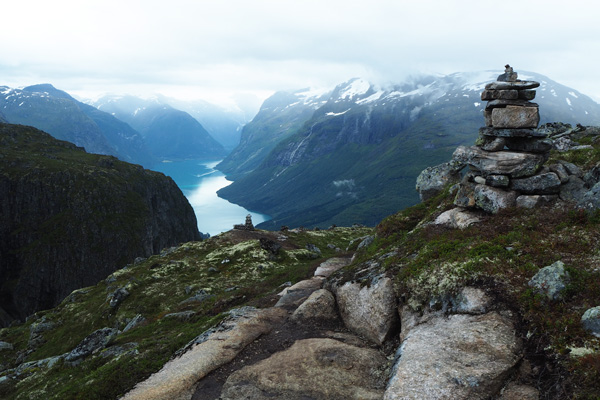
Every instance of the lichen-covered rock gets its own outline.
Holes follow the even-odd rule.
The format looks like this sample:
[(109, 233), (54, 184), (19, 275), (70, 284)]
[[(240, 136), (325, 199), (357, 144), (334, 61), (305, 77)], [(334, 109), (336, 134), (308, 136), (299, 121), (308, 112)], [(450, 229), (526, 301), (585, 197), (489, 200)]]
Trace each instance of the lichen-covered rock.
[(562, 293), (570, 279), (569, 273), (565, 270), (563, 261), (557, 261), (553, 264), (540, 269), (532, 278), (529, 282), (528, 285), (534, 288), (538, 292), (545, 295), (549, 300), (557, 300), (561, 298), (563, 293)]
[(520, 359), (521, 343), (516, 336), (514, 327), (510, 319), (494, 312), (481, 315), (471, 315), (461, 314), (446, 316), (442, 314), (426, 317), (424, 321), (403, 325), (402, 332), (403, 341), (398, 352), (398, 358), (384, 396), (383, 400), (429, 399), (466, 400), (491, 398), (497, 394)]
[(385, 368), (388, 360), (379, 352), (372, 349), (357, 347), (327, 338), (320, 339), (314, 338), (297, 341), (289, 348), (255, 364), (243, 368), (230, 375), (223, 388), (220, 399), (225, 400), (265, 400), (276, 399), (299, 400), (312, 399), (345, 400), (380, 400), (385, 389)]
[(451, 311), (455, 313), (476, 314), (483, 314), (489, 311), (492, 304), (492, 300), (490, 296), (485, 293), (482, 289), (467, 286), (467, 287), (462, 288), (458, 294), (452, 297), (451, 302), (452, 306)]
[(110, 328), (103, 328), (95, 331), (82, 340), (65, 358), (66, 361), (72, 362), (90, 355), (93, 353), (103, 349), (118, 332), (118, 330)]
[(381, 345), (393, 334), (398, 322), (396, 298), (391, 278), (379, 277), (364, 285), (359, 282), (347, 282), (335, 288), (336, 299), (342, 320), (349, 329), (376, 344)]
[(447, 185), (459, 182), (460, 178), (460, 171), (464, 166), (464, 164), (450, 161), (433, 167), (429, 167), (422, 171), (417, 178), (416, 185), (416, 189), (419, 193), (421, 201), (424, 201), (435, 196), (441, 192)]
[(508, 105), (504, 108), (494, 108), (492, 111), (492, 126), (496, 128), (537, 128), (540, 119), (538, 107), (516, 106)]
[(588, 191), (584, 194), (582, 198), (578, 201), (577, 206), (580, 208), (585, 209), (591, 211), (600, 208), (600, 183), (597, 183)]
[(453, 228), (464, 229), (469, 226), (473, 224), (481, 221), (481, 215), (477, 212), (472, 210), (468, 210), (460, 207), (456, 207), (441, 214), (435, 219), (434, 224), (439, 225), (444, 225), (449, 226)]
[(474, 192), (475, 205), (479, 208), (489, 213), (495, 214), (504, 209), (514, 207), (516, 203), (517, 193), (513, 191), (509, 191), (484, 185), (475, 185)]
[(0, 341), (0, 351), (5, 350), (11, 350), (13, 349), (13, 345), (10, 343), (2, 341)]
[(338, 319), (336, 308), (335, 298), (332, 293), (325, 289), (319, 289), (311, 294), (294, 312), (291, 317), (292, 320), (299, 322), (307, 322), (309, 323), (334, 321)]
[(487, 152), (474, 146), (471, 147), (459, 146), (453, 154), (453, 159), (459, 162), (463, 162), (477, 169), (484, 175), (496, 174), (505, 175), (514, 178), (524, 177), (534, 175), (539, 169), (545, 160), (545, 156), (541, 154), (508, 151), (496, 152)]
[(557, 175), (552, 172), (538, 174), (530, 177), (518, 179), (511, 179), (510, 188), (524, 194), (557, 194), (560, 190), (561, 182)]
[(522, 208), (535, 208), (548, 205), (554, 203), (558, 199), (558, 195), (519, 195), (516, 200), (516, 206)]
[(106, 298), (109, 302), (109, 306), (114, 309), (120, 305), (124, 299), (128, 297), (130, 293), (129, 292), (126, 288), (119, 288), (112, 293)]
[(585, 330), (589, 332), (596, 337), (600, 337), (600, 306), (594, 307), (587, 310), (583, 315), (581, 319), (581, 323)]
[(588, 191), (585, 186), (585, 182), (580, 178), (574, 175), (569, 175), (567, 181), (560, 187), (560, 191), (559, 195), (561, 200), (574, 202), (576, 203), (583, 199), (585, 195)]

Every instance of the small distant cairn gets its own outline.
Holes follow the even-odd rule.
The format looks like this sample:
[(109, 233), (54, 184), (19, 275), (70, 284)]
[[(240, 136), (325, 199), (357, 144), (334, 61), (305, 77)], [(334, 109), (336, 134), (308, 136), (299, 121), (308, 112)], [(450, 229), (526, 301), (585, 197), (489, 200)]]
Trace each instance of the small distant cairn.
[(538, 104), (532, 103), (536, 93), (533, 89), (541, 85), (534, 81), (521, 81), (510, 66), (506, 64), (504, 73), (498, 76), (497, 81), (487, 84), (481, 95), (481, 99), (488, 102), (484, 112), (485, 127), (480, 128), (476, 145), (471, 147), (459, 146), (453, 154), (452, 165), (467, 165), (469, 170), (460, 183), (454, 203), (460, 207), (477, 208), (494, 214), (501, 209), (516, 206), (531, 208), (556, 201), (561, 191), (561, 186), (569, 182), (570, 175), (576, 175), (580, 173), (574, 165), (565, 162), (544, 166), (553, 145), (545, 129), (537, 129), (540, 120)]
[(238, 224), (234, 225), (233, 229), (240, 230), (253, 231), (255, 230), (254, 226), (252, 222), (252, 218), (250, 214), (249, 213), (246, 217), (245, 222), (244, 224)]

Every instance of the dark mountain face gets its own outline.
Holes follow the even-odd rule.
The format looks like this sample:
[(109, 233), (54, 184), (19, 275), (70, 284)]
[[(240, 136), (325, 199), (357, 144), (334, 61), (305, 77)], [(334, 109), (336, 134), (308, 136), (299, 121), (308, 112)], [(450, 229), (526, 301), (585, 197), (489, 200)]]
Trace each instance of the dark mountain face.
[(200, 238), (193, 209), (171, 178), (118, 160), (114, 157), (90, 154), (70, 143), (56, 140), (49, 135), (31, 127), (0, 123), (0, 238), (0, 311), (2, 326), (12, 319), (22, 319), (33, 312), (56, 305), (74, 289), (93, 284), (115, 270), (139, 257), (146, 257), (156, 253), (166, 247)]
[[(275, 120), (297, 100), (290, 96), (285, 102), (282, 93), (265, 103), (259, 114), (244, 130), (240, 146), (218, 167), (236, 179), (233, 184), (220, 190), (219, 195), (242, 206), (271, 215), (273, 219), (261, 225), (276, 230), (280, 225), (325, 227), (331, 224), (346, 225), (357, 223), (372, 225), (396, 210), (417, 203), (418, 197), (414, 188), (416, 177), (425, 168), (448, 160), (457, 145), (473, 145), (479, 129), (484, 123), (482, 112), (485, 105), (479, 98), (485, 84), (495, 80), (500, 71), (469, 74), (457, 74), (441, 77), (424, 77), (384, 89), (376, 88), (364, 80), (356, 79), (336, 87), (325, 103), (321, 104), (284, 136), (271, 121)], [(563, 121), (590, 125), (600, 123), (600, 106), (586, 96), (537, 74), (523, 73), (520, 78), (542, 82), (535, 100), (540, 106), (541, 122)], [(272, 150), (268, 154), (257, 152), (254, 148), (270, 140)], [(240, 155), (237, 169), (225, 163), (235, 155)], [(261, 136), (244, 135), (249, 126)], [(273, 101), (278, 107), (265, 107)]]
[(141, 135), (128, 125), (109, 114), (101, 112), (76, 100), (64, 91), (59, 90), (48, 84), (42, 84), (27, 87), (21, 90), (4, 87), (0, 88), (0, 107), (4, 112), (8, 122), (33, 126), (45, 131), (59, 139), (69, 141), (93, 153), (114, 155), (122, 160), (147, 166), (153, 165), (156, 161), (149, 152)]
[(199, 122), (186, 112), (178, 110), (157, 101), (144, 100), (131, 96), (101, 99), (96, 104), (99, 110), (110, 113), (119, 119), (126, 122), (142, 134), (152, 153), (156, 158), (173, 160), (178, 159), (217, 159), (225, 156), (226, 152), (222, 145), (213, 138)]

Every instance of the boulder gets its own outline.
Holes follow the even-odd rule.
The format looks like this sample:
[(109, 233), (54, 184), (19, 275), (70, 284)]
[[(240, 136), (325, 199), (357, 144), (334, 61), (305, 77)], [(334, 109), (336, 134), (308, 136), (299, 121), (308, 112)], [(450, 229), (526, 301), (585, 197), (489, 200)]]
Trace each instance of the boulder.
[(516, 90), (533, 89), (540, 86), (540, 82), (530, 81), (503, 82), (497, 81), (487, 84), (485, 87), (486, 90)]
[(583, 179), (588, 187), (593, 187), (596, 183), (600, 182), (600, 163), (598, 163), (587, 172), (585, 174), (583, 178)]
[(479, 129), (479, 134), (485, 136), (497, 137), (514, 138), (546, 138), (547, 136), (546, 131), (538, 129), (526, 129), (522, 128), (518, 129), (500, 129), (489, 127), (484, 127)]
[(594, 307), (587, 310), (586, 311), (581, 318), (581, 322), (584, 329), (593, 335), (600, 338), (600, 306)]
[(510, 188), (524, 194), (557, 194), (560, 190), (561, 182), (557, 175), (551, 171), (547, 173), (542, 173), (529, 177), (518, 179), (511, 179)]
[(498, 394), (505, 381), (520, 360), (522, 345), (517, 337), (511, 320), (495, 312), (480, 315), (457, 314), (446, 316), (442, 314), (427, 317), (425, 321), (420, 323), (403, 325), (402, 332), (403, 341), (398, 352), (398, 358), (384, 396), (383, 400), (416, 399), (466, 399), (485, 399), (492, 398)]
[(502, 138), (498, 137), (496, 138), (492, 138), (492, 140), (488, 141), (487, 141), (480, 146), (482, 150), (494, 152), (495, 151), (500, 151), (504, 149), (506, 145), (506, 138)]
[(269, 253), (274, 255), (278, 255), (280, 250), (283, 246), (277, 242), (265, 237), (259, 239), (260, 244), (261, 248), (265, 250)]
[(501, 188), (505, 188), (509, 186), (510, 182), (510, 178), (508, 176), (504, 175), (488, 175), (485, 180), (485, 184), (489, 186)]
[(582, 179), (584, 175), (580, 168), (576, 165), (572, 163), (563, 160), (559, 160), (558, 162), (565, 167), (565, 168), (569, 174), (570, 175), (574, 175)]
[(416, 185), (416, 189), (419, 193), (421, 201), (425, 201), (439, 194), (447, 185), (459, 182), (460, 178), (460, 170), (465, 166), (462, 163), (448, 162), (433, 167), (429, 167), (422, 171), (417, 178)]
[(129, 292), (126, 288), (119, 288), (112, 293), (107, 296), (107, 301), (109, 301), (109, 304), (110, 308), (116, 308), (121, 304), (124, 299), (128, 297), (130, 293)]
[(311, 294), (294, 312), (291, 317), (295, 322), (326, 322), (339, 320), (336, 310), (336, 306), (335, 299), (332, 293), (325, 289), (319, 289)]
[(536, 91), (534, 90), (519, 90), (518, 93), (518, 98), (524, 100), (530, 101), (536, 98)]
[(0, 351), (5, 350), (13, 350), (13, 345), (10, 343), (2, 341), (0, 341)]
[(439, 225), (444, 225), (448, 226), (452, 228), (464, 229), (469, 226), (473, 224), (481, 221), (481, 215), (477, 212), (472, 210), (468, 210), (460, 207), (458, 207), (448, 210), (439, 215), (434, 222), (434, 224)]
[(494, 214), (498, 213), (500, 210), (516, 206), (517, 193), (513, 191), (509, 191), (484, 185), (475, 185), (474, 192), (475, 205), (479, 208), (489, 213)]
[(565, 184), (569, 179), (570, 174), (568, 173), (566, 169), (563, 165), (559, 163), (555, 163), (548, 166), (550, 171), (554, 172), (559, 178), (562, 184)]
[(491, 100), (500, 99), (514, 100), (519, 98), (519, 90), (484, 90), (481, 94), (481, 101), (487, 101)]
[(129, 321), (125, 327), (122, 332), (126, 332), (139, 326), (146, 322), (146, 320), (141, 314), (137, 314), (136, 316)]
[(350, 264), (351, 258), (334, 257), (327, 260), (321, 263), (314, 272), (314, 276), (328, 277), (334, 272)]
[(471, 208), (475, 207), (475, 200), (474, 191), (476, 184), (468, 181), (468, 179), (463, 179), (458, 188), (454, 201), (454, 205), (464, 208)]
[(471, 166), (477, 169), (484, 175), (506, 175), (512, 178), (531, 176), (537, 172), (545, 160), (544, 155), (531, 153), (506, 151), (498, 152), (487, 152), (474, 146), (471, 147), (459, 146), (453, 154), (453, 159)]
[(108, 328), (102, 328), (95, 331), (86, 337), (70, 352), (66, 355), (65, 360), (71, 362), (88, 356), (106, 347), (106, 346), (118, 333), (118, 329)]
[(556, 262), (539, 270), (532, 278), (529, 282), (528, 285), (534, 288), (539, 293), (544, 295), (551, 300), (557, 300), (562, 298), (564, 290), (570, 279), (569, 273), (565, 270), (563, 261), (556, 261)]
[(528, 138), (505, 138), (506, 147), (511, 150), (515, 151), (519, 151), (535, 153), (547, 153), (552, 149), (553, 145), (552, 141), (548, 139)]
[(516, 206), (522, 208), (535, 208), (545, 206), (554, 203), (558, 199), (558, 195), (519, 195), (516, 200)]
[(600, 183), (596, 183), (590, 190), (585, 193), (581, 199), (577, 202), (577, 207), (591, 211), (595, 210), (600, 208)]
[(451, 310), (453, 313), (466, 314), (482, 314), (487, 313), (492, 305), (492, 298), (481, 289), (467, 286), (462, 288), (459, 293), (450, 299), (451, 306)]
[(565, 201), (578, 202), (583, 199), (585, 195), (588, 191), (585, 186), (585, 182), (581, 179), (574, 175), (569, 175), (566, 183), (565, 183), (560, 187), (560, 191), (559, 195), (561, 200)]
[(514, 106), (509, 105), (504, 108), (494, 108), (492, 111), (492, 126), (495, 128), (535, 128), (538, 126), (540, 118), (539, 113), (539, 109), (536, 107)]
[(334, 288), (339, 311), (345, 325), (352, 331), (378, 345), (383, 344), (395, 331), (398, 321), (396, 298), (392, 280), (386, 277), (377, 277), (366, 285), (356, 282), (347, 282), (340, 286)]
[(280, 308), (256, 309), (249, 307), (229, 311), (230, 316), (216, 326), (203, 333), (192, 341), (179, 352), (157, 372), (144, 381), (139, 383), (129, 392), (123, 396), (122, 400), (137, 400), (190, 399), (195, 391), (196, 383), (210, 372), (231, 361), (249, 344), (262, 335), (267, 333), (284, 321), (288, 312)]
[(303, 280), (283, 290), (279, 295), (281, 296), (275, 306), (277, 307), (292, 308), (296, 308), (312, 294), (312, 293), (321, 288), (323, 280), (323, 277), (314, 277), (311, 279)]
[(340, 400), (381, 400), (385, 387), (385, 375), (383, 371), (388, 360), (377, 350), (358, 347), (327, 338), (311, 338), (297, 341), (289, 348), (257, 363), (240, 369), (229, 376), (223, 387), (220, 400), (268, 400), (275, 399), (298, 400), (317, 399)]

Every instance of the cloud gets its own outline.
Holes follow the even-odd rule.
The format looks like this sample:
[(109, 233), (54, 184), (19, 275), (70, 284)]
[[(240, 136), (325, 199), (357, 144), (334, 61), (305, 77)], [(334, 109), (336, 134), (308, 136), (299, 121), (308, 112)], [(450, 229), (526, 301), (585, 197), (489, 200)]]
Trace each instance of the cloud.
[(600, 48), (600, 26), (595, 21), (600, 10), (600, 5), (586, 0), (573, 0), (568, 3), (552, 0), (505, 0), (500, 3), (470, 0), (425, 1), (411, 2), (392, 0), (351, 1), (231, 0), (209, 1), (175, 0), (170, 1), (108, 0), (97, 2), (65, 0), (46, 1), (22, 0), (3, 4), (3, 22), (0, 26), (0, 72), (6, 85), (19, 86), (47, 81), (62, 89), (82, 94), (112, 91), (136, 94), (160, 93), (184, 97), (252, 92), (264, 97), (276, 90), (318, 86), (331, 86), (353, 77), (361, 76), (376, 82), (399, 81), (416, 72), (437, 73), (499, 69), (508, 62), (517, 69), (539, 72), (582, 92), (600, 97), (600, 81), (595, 77), (600, 55), (590, 49)]

